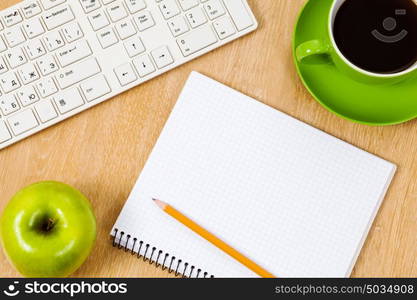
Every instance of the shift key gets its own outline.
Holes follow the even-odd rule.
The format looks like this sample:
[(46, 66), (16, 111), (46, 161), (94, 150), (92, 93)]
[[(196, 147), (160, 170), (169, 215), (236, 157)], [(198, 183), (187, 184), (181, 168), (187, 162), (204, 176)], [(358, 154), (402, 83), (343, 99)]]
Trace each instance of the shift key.
[(91, 59), (75, 64), (69, 67), (64, 70), (57, 73), (56, 78), (59, 85), (62, 89), (64, 89), (86, 79), (100, 72), (101, 70), (99, 64), (95, 58), (91, 58)]

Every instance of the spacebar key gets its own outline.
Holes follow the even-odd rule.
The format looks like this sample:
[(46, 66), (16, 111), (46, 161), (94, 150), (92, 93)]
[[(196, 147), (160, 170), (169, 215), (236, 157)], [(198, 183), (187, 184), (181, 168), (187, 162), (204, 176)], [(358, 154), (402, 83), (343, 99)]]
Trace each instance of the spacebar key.
[(99, 65), (96, 59), (93, 58), (74, 65), (64, 70), (59, 72), (56, 76), (56, 78), (61, 89), (64, 89), (86, 79), (100, 72), (101, 70)]
[(217, 42), (217, 38), (212, 29), (210, 25), (206, 25), (194, 30), (190, 33), (177, 40), (177, 42), (182, 52), (185, 57), (190, 55), (211, 45)]

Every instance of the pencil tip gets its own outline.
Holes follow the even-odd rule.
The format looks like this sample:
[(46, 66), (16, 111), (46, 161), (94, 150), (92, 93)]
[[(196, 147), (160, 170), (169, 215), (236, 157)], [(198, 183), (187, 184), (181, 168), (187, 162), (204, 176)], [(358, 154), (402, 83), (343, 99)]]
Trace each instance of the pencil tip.
[(164, 209), (166, 207), (166, 203), (164, 203), (164, 202), (154, 198), (152, 198), (152, 199), (156, 205), (162, 209)]

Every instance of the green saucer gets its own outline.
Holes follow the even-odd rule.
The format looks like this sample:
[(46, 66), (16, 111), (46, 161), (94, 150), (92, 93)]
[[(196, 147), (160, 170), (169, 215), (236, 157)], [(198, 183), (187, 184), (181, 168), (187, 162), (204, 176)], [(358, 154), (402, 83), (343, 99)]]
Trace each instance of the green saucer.
[[(305, 86), (317, 101), (330, 111), (346, 119), (356, 122), (369, 125), (391, 125), (405, 122), (417, 117), (417, 77), (392, 85), (369, 85), (355, 81), (349, 77), (339, 72), (329, 58), (324, 57), (317, 57), (314, 61), (299, 63), (294, 59), (299, 74)], [(295, 53), (295, 48), (303, 42), (325, 35), (327, 24), (327, 19), (333, 0), (309, 0), (301, 12), (295, 29), (293, 41), (293, 53)]]

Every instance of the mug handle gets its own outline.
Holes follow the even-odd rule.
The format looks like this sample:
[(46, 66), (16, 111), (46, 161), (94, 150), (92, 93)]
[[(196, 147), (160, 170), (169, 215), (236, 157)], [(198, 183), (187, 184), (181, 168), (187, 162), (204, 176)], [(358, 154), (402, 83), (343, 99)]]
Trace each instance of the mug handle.
[(322, 40), (310, 40), (299, 45), (296, 49), (296, 57), (298, 62), (301, 62), (306, 58), (313, 55), (327, 54), (330, 53), (331, 48), (330, 44)]

